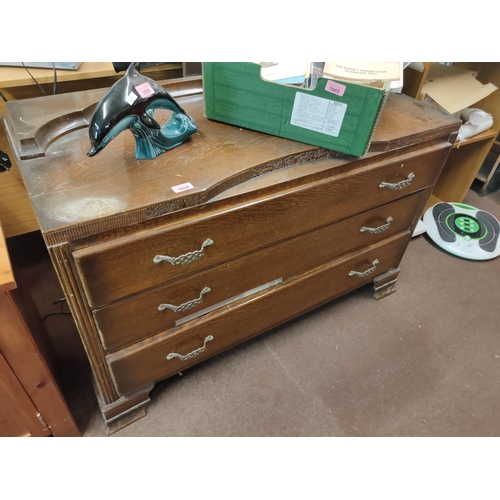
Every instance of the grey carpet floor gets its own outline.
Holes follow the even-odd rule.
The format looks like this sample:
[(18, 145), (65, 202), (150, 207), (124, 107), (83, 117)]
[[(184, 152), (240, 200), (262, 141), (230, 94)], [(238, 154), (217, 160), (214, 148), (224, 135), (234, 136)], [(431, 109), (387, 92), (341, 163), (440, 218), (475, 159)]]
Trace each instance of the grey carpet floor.
[[(467, 261), (450, 255), (437, 248), (424, 234), (413, 238), (403, 259), (396, 293), (379, 301), (373, 300), (370, 286), (360, 289), (192, 368), (155, 386), (147, 410), (147, 416), (113, 435), (118, 437), (143, 436), (500, 436), (500, 258), (482, 262)], [(59, 356), (65, 396), (83, 435), (87, 437), (107, 436), (92, 388), (89, 368), (71, 315), (52, 315), (44, 321)], [(18, 271), (27, 279), (42, 316), (61, 309), (55, 303), (62, 295), (40, 238), (34, 232), (29, 246), (22, 237), (10, 239), (9, 244), (20, 266)], [(472, 189), (464, 202), (488, 211), (500, 219), (500, 191), (481, 199)]]

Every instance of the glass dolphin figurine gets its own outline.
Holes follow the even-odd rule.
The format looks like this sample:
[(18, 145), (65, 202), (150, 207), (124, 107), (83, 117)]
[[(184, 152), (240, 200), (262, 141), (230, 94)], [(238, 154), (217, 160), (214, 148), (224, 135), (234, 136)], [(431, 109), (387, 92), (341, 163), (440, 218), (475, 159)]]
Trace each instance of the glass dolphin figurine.
[[(126, 129), (130, 129), (135, 138), (136, 146), (135, 154), (137, 159), (151, 159), (181, 144), (197, 131), (198, 127), (190, 116), (185, 112), (162, 86), (153, 80), (140, 74), (137, 69), (138, 63), (130, 63), (125, 75), (112, 85), (98, 103), (92, 116), (89, 126), (89, 135), (91, 147), (86, 155), (92, 157), (102, 150), (109, 142)], [(172, 114), (166, 122), (161, 126), (153, 117), (154, 110), (159, 108), (171, 110)]]

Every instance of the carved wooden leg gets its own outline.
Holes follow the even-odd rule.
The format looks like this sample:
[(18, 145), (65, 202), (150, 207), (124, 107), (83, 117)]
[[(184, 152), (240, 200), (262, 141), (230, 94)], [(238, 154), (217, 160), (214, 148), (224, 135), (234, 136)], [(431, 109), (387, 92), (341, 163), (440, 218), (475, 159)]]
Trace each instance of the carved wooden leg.
[(153, 388), (155, 384), (150, 384), (130, 394), (123, 396), (116, 401), (110, 404), (105, 404), (96, 385), (94, 384), (95, 390), (108, 435), (112, 434), (138, 420), (146, 415), (145, 406), (150, 400), (149, 393)]
[(374, 298), (377, 300), (381, 299), (391, 294), (396, 292), (396, 285), (397, 277), (400, 271), (400, 267), (392, 269), (381, 275), (373, 279), (374, 287)]

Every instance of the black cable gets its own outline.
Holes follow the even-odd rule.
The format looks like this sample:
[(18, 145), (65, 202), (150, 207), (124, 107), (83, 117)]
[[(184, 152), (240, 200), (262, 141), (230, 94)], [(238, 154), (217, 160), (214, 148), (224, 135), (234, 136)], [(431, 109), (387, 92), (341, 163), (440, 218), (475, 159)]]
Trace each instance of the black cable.
[(42, 321), (44, 321), (50, 316), (63, 314), (66, 315), (71, 315), (71, 312), (69, 312), (63, 311), (64, 304), (66, 301), (65, 297), (60, 299), (52, 303), (55, 305), (59, 303), (61, 303), (61, 311), (49, 313), (43, 317)]
[(53, 95), (57, 94), (56, 93), (57, 83), (57, 76), (55, 62), (53, 62), (54, 77), (53, 90)]
[(33, 80), (45, 96), (46, 95), (47, 95), (45, 91), (33, 76), (28, 69), (24, 63), (23, 61), (22, 63), (21, 63)]
[(45, 316), (42, 321), (45, 321), (49, 316), (58, 315), (71, 315), (71, 313), (69, 312), (54, 312), (46, 315)]
[(8, 101), (5, 97), (1, 91), (0, 93), (0, 97), (6, 102), (8, 102)]

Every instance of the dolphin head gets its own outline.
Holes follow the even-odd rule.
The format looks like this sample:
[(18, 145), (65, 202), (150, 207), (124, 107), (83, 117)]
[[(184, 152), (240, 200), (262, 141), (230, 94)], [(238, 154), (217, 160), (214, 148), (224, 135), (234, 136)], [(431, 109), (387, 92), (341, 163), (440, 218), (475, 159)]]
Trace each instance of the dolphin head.
[(89, 128), (89, 132), (91, 147), (87, 153), (89, 157), (94, 156), (102, 150), (106, 145), (123, 131), (129, 129), (134, 122), (139, 119), (137, 115), (129, 115), (116, 122), (96, 119), (92, 121)]
[(104, 142), (109, 133), (110, 129), (110, 120), (105, 117), (101, 110), (97, 115), (95, 111), (89, 126), (89, 136), (91, 147), (87, 154), (90, 158), (104, 148)]

